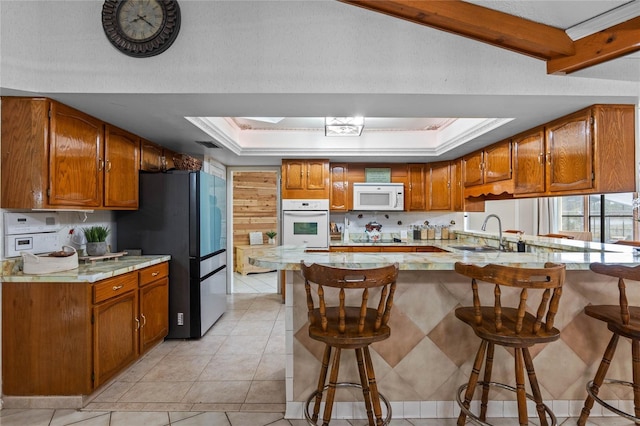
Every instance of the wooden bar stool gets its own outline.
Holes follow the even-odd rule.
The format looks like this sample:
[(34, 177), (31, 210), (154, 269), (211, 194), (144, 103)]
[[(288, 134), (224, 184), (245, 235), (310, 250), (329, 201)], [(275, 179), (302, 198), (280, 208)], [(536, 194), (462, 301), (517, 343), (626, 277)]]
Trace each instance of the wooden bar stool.
[[(589, 266), (593, 272), (618, 278), (619, 305), (589, 305), (584, 308), (585, 314), (606, 323), (612, 335), (594, 379), (587, 383), (587, 396), (577, 425), (585, 425), (595, 401), (609, 410), (636, 423), (640, 423), (640, 307), (628, 305), (625, 280), (640, 281), (640, 266), (630, 267), (619, 265), (610, 265), (599, 263), (594, 263)], [(632, 371), (633, 382), (605, 378), (614, 353), (620, 336), (630, 339), (632, 348)], [(634, 392), (634, 415), (630, 414), (610, 405), (598, 397), (599, 390), (603, 384), (609, 384), (613, 383), (632, 387)]]
[[(565, 275), (565, 265), (547, 263), (544, 268), (521, 268), (490, 264), (483, 267), (457, 262), (454, 267), (457, 272), (472, 279), (473, 306), (457, 308), (455, 312), (456, 317), (472, 327), (476, 335), (482, 339), (476, 355), (469, 381), (458, 389), (457, 402), (461, 409), (457, 425), (463, 426), (468, 416), (473, 422), (487, 425), (486, 418), (489, 390), (491, 386), (516, 392), (517, 398), (519, 425), (528, 425), (528, 417), (526, 403), (527, 398), (535, 401), (540, 424), (546, 426), (548, 424), (545, 412), (549, 415), (552, 425), (557, 424), (555, 415), (543, 402), (531, 356), (528, 348), (538, 343), (545, 343), (557, 340), (560, 335), (559, 330), (553, 326), (558, 307)], [(495, 345), (510, 347), (514, 349), (516, 387), (491, 381)], [(501, 286), (520, 288), (518, 306), (512, 307), (502, 307)], [(483, 305), (480, 298), (478, 281), (494, 284), (493, 305)], [(482, 394), (479, 415), (472, 413), (469, 408), (477, 385), (482, 385)], [(524, 367), (527, 372), (533, 396), (525, 392)], [(537, 309), (534, 313), (527, 312), (527, 304), (538, 302)], [(484, 381), (477, 381), (484, 361)], [(535, 298), (533, 294), (540, 294), (539, 301)], [(463, 402), (461, 398), (462, 392), (466, 389)]]
[[(344, 269), (314, 264), (307, 266), (302, 260), (300, 269), (305, 280), (309, 325), (309, 335), (312, 339), (325, 343), (325, 349), (317, 389), (307, 400), (305, 406), (305, 418), (310, 425), (317, 425), (318, 417), (324, 391), (327, 390), (322, 426), (328, 425), (331, 417), (336, 387), (350, 386), (362, 388), (369, 425), (387, 425), (391, 419), (391, 407), (387, 399), (379, 393), (369, 349), (369, 344), (387, 339), (390, 335), (389, 321), (398, 273), (398, 264), (372, 269)], [(361, 383), (337, 382), (341, 349), (354, 349)], [(329, 382), (325, 383), (333, 347), (335, 348)], [(382, 418), (380, 399), (385, 403), (387, 411), (386, 418)], [(313, 399), (314, 403), (313, 415), (309, 414), (309, 406)], [(357, 306), (346, 305), (356, 298), (358, 302)]]

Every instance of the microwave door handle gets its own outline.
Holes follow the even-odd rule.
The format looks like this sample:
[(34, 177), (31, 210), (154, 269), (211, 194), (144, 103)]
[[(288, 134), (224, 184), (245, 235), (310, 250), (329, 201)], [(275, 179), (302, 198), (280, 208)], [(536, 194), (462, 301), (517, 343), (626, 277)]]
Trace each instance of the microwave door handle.
[(395, 200), (393, 208), (397, 208), (399, 199), (397, 191), (395, 191), (394, 194), (395, 196)]

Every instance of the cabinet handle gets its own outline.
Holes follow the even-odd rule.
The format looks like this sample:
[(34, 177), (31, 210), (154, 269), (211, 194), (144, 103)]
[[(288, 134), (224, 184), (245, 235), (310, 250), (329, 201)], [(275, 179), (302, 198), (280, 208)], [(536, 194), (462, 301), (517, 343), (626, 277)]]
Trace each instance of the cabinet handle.
[(157, 272), (153, 272), (151, 275), (154, 277), (158, 275), (159, 275), (159, 271), (155, 271)]
[(100, 159), (98, 159), (98, 171), (102, 171), (104, 168), (104, 160)]
[(540, 164), (542, 165), (544, 161), (545, 155), (544, 153), (540, 153), (538, 157), (539, 163)]
[(109, 172), (110, 172), (111, 168), (111, 163), (108, 159), (106, 162), (106, 171)]
[(136, 317), (135, 319), (136, 323), (136, 331), (140, 329), (140, 322), (138, 318)]
[(114, 291), (116, 291), (124, 287), (122, 286), (124, 285), (120, 285), (116, 286), (113, 286), (112, 289)]
[(142, 328), (146, 326), (146, 318), (141, 312), (140, 316), (141, 316), (143, 321), (141, 327), (139, 328)]
[(546, 159), (548, 164), (552, 163), (551, 162), (551, 154), (549, 150), (546, 155)]

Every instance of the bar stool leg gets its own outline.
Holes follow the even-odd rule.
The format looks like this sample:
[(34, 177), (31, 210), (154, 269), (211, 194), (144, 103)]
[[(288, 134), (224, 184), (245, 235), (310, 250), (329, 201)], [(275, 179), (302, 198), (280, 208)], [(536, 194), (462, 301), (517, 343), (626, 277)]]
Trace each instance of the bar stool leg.
[(536, 408), (540, 422), (540, 426), (548, 426), (545, 408), (543, 402), (542, 397), (537, 379), (535, 372), (533, 362), (529, 351), (527, 347), (523, 348), (524, 360), (525, 364), (528, 374), (529, 381), (532, 391), (533, 396), (536, 403)]
[(368, 420), (370, 425), (374, 425), (373, 416), (370, 392), (367, 375), (365, 369), (363, 357), (362, 348), (356, 348), (355, 351), (356, 357), (360, 378), (366, 411)]
[(526, 393), (524, 379), (524, 370), (523, 353), (522, 348), (515, 348), (515, 366), (516, 386), (516, 390), (518, 410), (519, 424), (522, 426), (528, 425), (528, 420), (526, 400)]
[[(478, 350), (475, 358), (473, 367), (465, 394), (465, 398), (463, 403), (464, 407), (468, 409), (474, 393), (478, 380), (479, 373), (483, 362), (485, 353), (488, 343), (486, 340), (482, 340)], [(458, 426), (464, 426), (466, 419), (466, 414), (461, 410), (457, 423)]]
[(488, 343), (484, 374), (482, 396), (481, 401), (481, 405), (480, 420), (486, 421), (486, 417), (488, 402), (488, 397), (490, 386), (489, 384), (491, 380), (493, 360), (494, 358), (494, 343)]
[(318, 417), (323, 394), (328, 368), (328, 366), (331, 354), (331, 346), (325, 344), (325, 349), (324, 353), (317, 387), (317, 391), (312, 419), (316, 424)]
[(336, 348), (332, 365), (329, 384), (325, 406), (323, 418), (323, 426), (328, 426), (330, 421), (332, 410), (332, 406), (334, 401), (339, 368), (341, 353), (341, 348)]
[(631, 343), (632, 343), (632, 361), (633, 381), (634, 403), (634, 412), (636, 417), (640, 417), (640, 342), (634, 339)]
[[(609, 343), (606, 349), (593, 381), (592, 391), (596, 396), (605, 378), (612, 359), (616, 350), (619, 338), (619, 334), (613, 333)], [(594, 404), (594, 399), (589, 395), (587, 395), (581, 414), (577, 422), (578, 426), (584, 426), (589, 416), (591, 410)]]
[(376, 420), (377, 425), (383, 425), (382, 412), (380, 402), (379, 394), (372, 362), (368, 346), (366, 346), (363, 348), (364, 359), (366, 367), (367, 374), (371, 395), (371, 399)]

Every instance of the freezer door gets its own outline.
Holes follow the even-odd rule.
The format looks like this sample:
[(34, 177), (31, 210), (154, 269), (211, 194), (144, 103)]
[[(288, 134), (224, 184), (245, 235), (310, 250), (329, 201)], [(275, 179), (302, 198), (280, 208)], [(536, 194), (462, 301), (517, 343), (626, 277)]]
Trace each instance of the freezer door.
[(202, 281), (200, 287), (201, 311), (201, 325), (200, 336), (204, 335), (226, 310), (226, 282), (227, 268), (224, 266)]

